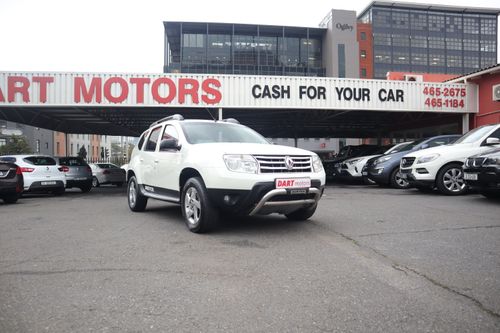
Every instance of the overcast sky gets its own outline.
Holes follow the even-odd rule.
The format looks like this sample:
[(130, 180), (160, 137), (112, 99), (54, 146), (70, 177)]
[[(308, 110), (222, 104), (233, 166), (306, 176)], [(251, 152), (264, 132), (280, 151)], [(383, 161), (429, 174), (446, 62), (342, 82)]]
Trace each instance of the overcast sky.
[[(116, 72), (161, 73), (163, 66), (163, 21), (192, 21), (283, 25), (316, 27), (331, 8), (353, 10), (359, 14), (371, 1), (365, 0), (352, 0), (348, 1), (320, 0), (299, 1), (255, 0), (242, 1), (234, 0), (144, 0), (140, 1), (122, 0), (0, 0), (0, 71)], [(500, 4), (498, 0), (454, 0), (452, 5), (499, 8)], [(441, 0), (426, 1), (412, 0), (421, 3), (452, 4)]]

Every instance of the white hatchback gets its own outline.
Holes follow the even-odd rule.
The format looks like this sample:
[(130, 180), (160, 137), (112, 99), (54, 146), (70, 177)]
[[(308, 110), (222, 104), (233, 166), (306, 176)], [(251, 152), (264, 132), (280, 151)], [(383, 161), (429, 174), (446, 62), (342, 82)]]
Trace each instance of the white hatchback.
[(64, 170), (66, 167), (58, 165), (55, 159), (49, 156), (39, 155), (6, 155), (0, 157), (0, 160), (4, 161), (8, 161), (16, 164), (20, 167), (23, 174), (24, 182), (24, 192), (51, 192), (55, 194), (61, 194), (65, 192), (66, 180)]

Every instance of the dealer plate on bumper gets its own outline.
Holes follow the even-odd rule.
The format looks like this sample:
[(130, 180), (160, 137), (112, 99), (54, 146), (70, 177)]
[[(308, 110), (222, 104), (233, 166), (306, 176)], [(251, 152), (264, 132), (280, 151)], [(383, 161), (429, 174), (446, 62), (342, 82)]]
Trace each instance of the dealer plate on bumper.
[(466, 180), (474, 180), (472, 181), (478, 180), (478, 174), (476, 173), (464, 173), (464, 177), (462, 177)]
[(275, 185), (276, 189), (303, 189), (310, 188), (311, 186), (311, 179), (309, 178), (284, 178), (280, 179), (276, 179), (275, 181)]

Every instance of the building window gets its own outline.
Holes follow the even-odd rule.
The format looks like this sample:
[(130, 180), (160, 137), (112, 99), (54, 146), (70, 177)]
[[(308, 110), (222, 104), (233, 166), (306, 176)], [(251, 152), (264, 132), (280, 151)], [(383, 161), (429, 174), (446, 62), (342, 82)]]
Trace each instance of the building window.
[(367, 76), (366, 68), (361, 68), (361, 77), (366, 78)]
[(36, 152), (39, 153), (40, 153), (40, 140), (37, 139), (36, 142)]
[(345, 44), (338, 44), (338, 77), (343, 78), (345, 78), (346, 74), (345, 57)]
[(361, 32), (360, 35), (360, 39), (364, 41), (365, 39), (366, 41), (366, 32)]
[(60, 142), (57, 142), (56, 145), (56, 153), (59, 157), (60, 153)]
[(72, 142), (71, 145), (71, 155), (74, 155), (74, 150), (73, 149), (74, 147)]
[(366, 58), (366, 50), (361, 50), (361, 55), (360, 53), (361, 58)]
[(46, 147), (47, 150), (49, 148), (49, 144), (47, 141), (45, 145)]

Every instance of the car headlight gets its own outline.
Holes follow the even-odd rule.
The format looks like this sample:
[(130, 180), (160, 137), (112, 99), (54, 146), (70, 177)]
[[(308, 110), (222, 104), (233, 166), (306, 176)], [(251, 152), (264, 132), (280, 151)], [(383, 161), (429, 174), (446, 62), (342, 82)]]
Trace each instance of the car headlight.
[(256, 160), (250, 155), (244, 155), (238, 154), (240, 155), (225, 155), (223, 156), (226, 166), (229, 170), (234, 172), (249, 173), (258, 173), (258, 164)]
[(488, 158), (484, 161), (483, 165), (500, 165), (500, 158)]
[(430, 162), (435, 160), (441, 155), (439, 154), (433, 154), (429, 155), (426, 155), (418, 158), (416, 162), (416, 164), (421, 164)]
[(362, 159), (354, 159), (346, 161), (347, 164), (351, 165), (355, 164), (361, 160)]
[(379, 164), (389, 160), (393, 157), (391, 156), (383, 156), (385, 157), (381, 157), (376, 160), (375, 160), (374, 164)]
[(323, 166), (321, 160), (317, 155), (313, 155), (312, 157), (312, 161), (313, 171), (316, 172), (321, 172), (323, 170)]

